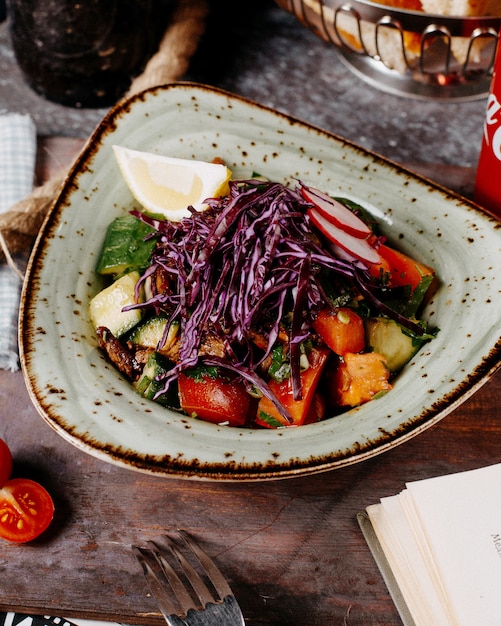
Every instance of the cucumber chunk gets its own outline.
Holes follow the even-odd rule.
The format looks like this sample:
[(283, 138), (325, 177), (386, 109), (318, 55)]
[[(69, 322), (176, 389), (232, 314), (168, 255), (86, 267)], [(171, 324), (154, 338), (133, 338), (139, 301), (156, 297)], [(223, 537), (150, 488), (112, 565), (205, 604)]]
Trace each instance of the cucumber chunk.
[[(164, 337), (168, 321), (167, 317), (161, 315), (156, 317), (151, 317), (133, 329), (129, 337), (130, 341), (142, 347), (151, 348), (157, 350), (160, 343)], [(169, 349), (178, 336), (179, 328), (179, 322), (175, 321), (170, 324), (165, 341), (160, 352)]]
[(366, 333), (368, 345), (376, 352), (386, 357), (387, 365), (391, 372), (395, 373), (402, 369), (405, 364), (412, 359), (424, 342), (422, 339), (410, 336), (401, 325), (391, 319), (379, 317), (369, 319), (366, 324), (367, 333)]
[(104, 275), (119, 274), (133, 270), (146, 268), (156, 243), (155, 239), (144, 240), (147, 236), (154, 232), (153, 228), (131, 215), (125, 215), (117, 218), (109, 225), (96, 269), (97, 273)]
[(173, 365), (170, 361), (157, 352), (152, 352), (146, 364), (140, 377), (134, 384), (136, 391), (142, 396), (147, 399), (153, 400), (160, 404), (174, 408), (179, 408), (179, 400), (175, 386), (168, 390), (165, 394), (161, 394), (156, 398), (157, 394), (163, 390), (164, 383), (156, 379), (169, 371)]
[(163, 337), (167, 323), (167, 318), (162, 316), (148, 318), (145, 322), (134, 328), (129, 337), (130, 341), (140, 346), (155, 349)]
[(114, 336), (119, 337), (129, 331), (141, 321), (143, 312), (139, 309), (134, 309), (127, 311), (122, 310), (124, 306), (135, 304), (135, 290), (136, 284), (140, 277), (139, 272), (135, 271), (122, 276), (113, 283), (94, 296), (89, 305), (89, 313), (91, 321), (95, 329), (102, 327), (106, 327)]

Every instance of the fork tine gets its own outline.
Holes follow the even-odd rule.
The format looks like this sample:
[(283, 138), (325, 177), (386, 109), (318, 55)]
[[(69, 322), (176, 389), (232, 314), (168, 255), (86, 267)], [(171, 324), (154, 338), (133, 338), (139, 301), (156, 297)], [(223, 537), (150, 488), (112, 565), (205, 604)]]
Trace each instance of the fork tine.
[[(201, 604), (198, 608), (202, 608), (206, 604), (210, 602), (214, 603), (216, 601), (206, 585), (196, 570), (173, 542), (171, 538), (167, 536), (167, 540), (169, 543), (169, 548), (181, 566), (185, 576), (199, 600)], [(162, 564), (169, 566), (162, 554), (160, 554), (159, 557)], [(184, 537), (183, 537), (190, 548), (192, 547)], [(193, 602), (191, 607), (195, 608)]]
[[(154, 542), (148, 541), (147, 544), (149, 545), (153, 555), (159, 564), (164, 575), (171, 587), (178, 602), (182, 614), (186, 614), (191, 609), (202, 608), (194, 603), (193, 599), (187, 590), (184, 584), (172, 566), (167, 560), (161, 550)], [(168, 543), (167, 547), (175, 558), (182, 564), (183, 571), (189, 580), (181, 560), (182, 556), (170, 538), (166, 536)]]
[(152, 593), (155, 598), (164, 617), (168, 624), (170, 616), (180, 612), (180, 607), (173, 603), (171, 595), (166, 591), (165, 587), (160, 581), (163, 575), (161, 566), (151, 550), (147, 550), (138, 546), (132, 546), (133, 551), (141, 565), (148, 584)]
[(225, 578), (212, 560), (194, 540), (190, 536), (185, 530), (179, 530), (178, 532), (197, 557), (212, 583), (220, 598), (222, 600), (227, 596), (232, 594), (231, 589)]
[[(198, 566), (210, 581), (219, 598), (215, 598), (194, 566), (185, 556), (176, 542), (168, 535), (164, 535), (164, 540), (160, 545), (150, 541), (146, 542), (148, 547), (131, 546), (142, 567), (151, 591), (157, 602), (164, 617), (169, 625), (176, 615), (184, 619), (190, 609), (203, 610), (208, 604), (217, 605), (225, 602), (232, 593), (230, 588), (224, 577), (215, 564), (190, 535), (185, 531), (179, 530), (178, 535), (183, 540), (185, 545), (198, 560)], [(168, 559), (166, 553), (178, 563), (179, 572), (191, 587), (194, 594), (193, 596)], [(195, 594), (199, 603), (195, 602)], [(167, 583), (171, 589), (167, 590)]]

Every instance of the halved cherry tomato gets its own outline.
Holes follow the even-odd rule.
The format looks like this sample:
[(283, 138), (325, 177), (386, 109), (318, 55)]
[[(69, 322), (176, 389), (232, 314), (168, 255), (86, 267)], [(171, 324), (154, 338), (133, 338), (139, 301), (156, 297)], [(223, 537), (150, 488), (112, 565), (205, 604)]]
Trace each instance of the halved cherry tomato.
[(334, 310), (328, 309), (324, 309), (320, 311), (313, 323), (313, 328), (334, 353), (341, 356), (349, 352), (354, 353), (361, 352), (365, 347), (365, 326), (362, 317), (349, 307), (340, 307)]
[(37, 537), (48, 528), (53, 518), (54, 512), (54, 505), (50, 494), (38, 483), (29, 479), (21, 478), (15, 478), (6, 482), (0, 490), (0, 537), (12, 542), (21, 543), (29, 542)]
[(2, 439), (0, 439), (0, 487), (4, 485), (9, 479), (11, 475), (12, 471), (13, 461), (11, 452), (6, 442)]
[(194, 377), (181, 373), (178, 379), (179, 398), (182, 409), (189, 415), (195, 415), (200, 419), (214, 423), (222, 423), (227, 422), (231, 426), (242, 426), (246, 421), (251, 401), (251, 397), (247, 392), (243, 383), (237, 380), (227, 380), (221, 377), (213, 377), (206, 375), (199, 377)]

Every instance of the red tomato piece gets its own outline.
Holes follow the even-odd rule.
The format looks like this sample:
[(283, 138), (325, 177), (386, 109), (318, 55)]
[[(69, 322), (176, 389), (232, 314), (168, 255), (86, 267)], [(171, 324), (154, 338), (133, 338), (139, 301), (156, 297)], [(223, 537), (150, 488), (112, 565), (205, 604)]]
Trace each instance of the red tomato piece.
[(258, 405), (256, 421), (258, 425), (270, 428), (282, 426), (300, 426), (321, 419), (322, 416), (318, 414), (318, 406), (313, 405), (317, 388), (329, 354), (329, 349), (318, 349), (310, 352), (308, 356), (310, 367), (301, 373), (302, 400), (294, 400), (291, 380), (288, 378), (281, 382), (272, 381), (268, 383), (270, 388), (277, 398), (289, 412), (294, 422), (289, 423), (285, 417), (281, 415), (273, 402), (265, 396), (261, 398)]
[(315, 393), (307, 413), (303, 422), (303, 426), (304, 425), (320, 422), (325, 416), (326, 412), (326, 400), (324, 396), (319, 393)]
[(214, 423), (227, 423), (231, 426), (242, 426), (246, 421), (249, 411), (251, 399), (243, 383), (237, 380), (228, 380), (218, 377), (202, 376), (201, 379), (181, 373), (178, 379), (179, 396), (182, 409), (189, 415), (195, 415), (200, 419)]
[(336, 354), (342, 356), (348, 352), (355, 353), (361, 352), (365, 347), (365, 327), (362, 317), (352, 309), (348, 307), (340, 307), (334, 310), (328, 309), (321, 310), (312, 324), (314, 329), (322, 339), (331, 349)]
[(417, 261), (403, 253), (392, 248), (384, 244), (377, 247), (382, 263), (379, 265), (373, 265), (370, 269), (371, 275), (378, 277), (382, 268), (383, 272), (389, 272), (391, 286), (401, 286), (410, 285), (413, 290), (419, 285), (424, 276), (430, 276), (434, 274), (433, 269)]
[(0, 439), (0, 487), (4, 485), (9, 479), (11, 475), (12, 471), (13, 461), (11, 452), (6, 442), (2, 439)]
[(54, 512), (54, 505), (50, 494), (38, 483), (29, 479), (21, 478), (15, 478), (6, 482), (0, 490), (0, 537), (12, 542), (23, 543), (33, 540), (48, 528), (53, 518)]

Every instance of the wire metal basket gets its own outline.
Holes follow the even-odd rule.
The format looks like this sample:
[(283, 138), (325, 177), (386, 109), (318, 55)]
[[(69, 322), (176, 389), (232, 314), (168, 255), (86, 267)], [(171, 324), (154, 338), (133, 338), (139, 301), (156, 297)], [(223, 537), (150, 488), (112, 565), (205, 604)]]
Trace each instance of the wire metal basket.
[(501, 25), (501, 17), (448, 17), (394, 8), (365, 0), (276, 0), (277, 4), (295, 17), (318, 36), (339, 49), (346, 64), (363, 79), (383, 91), (414, 98), (468, 100), (484, 98), (489, 91), (497, 42)]

